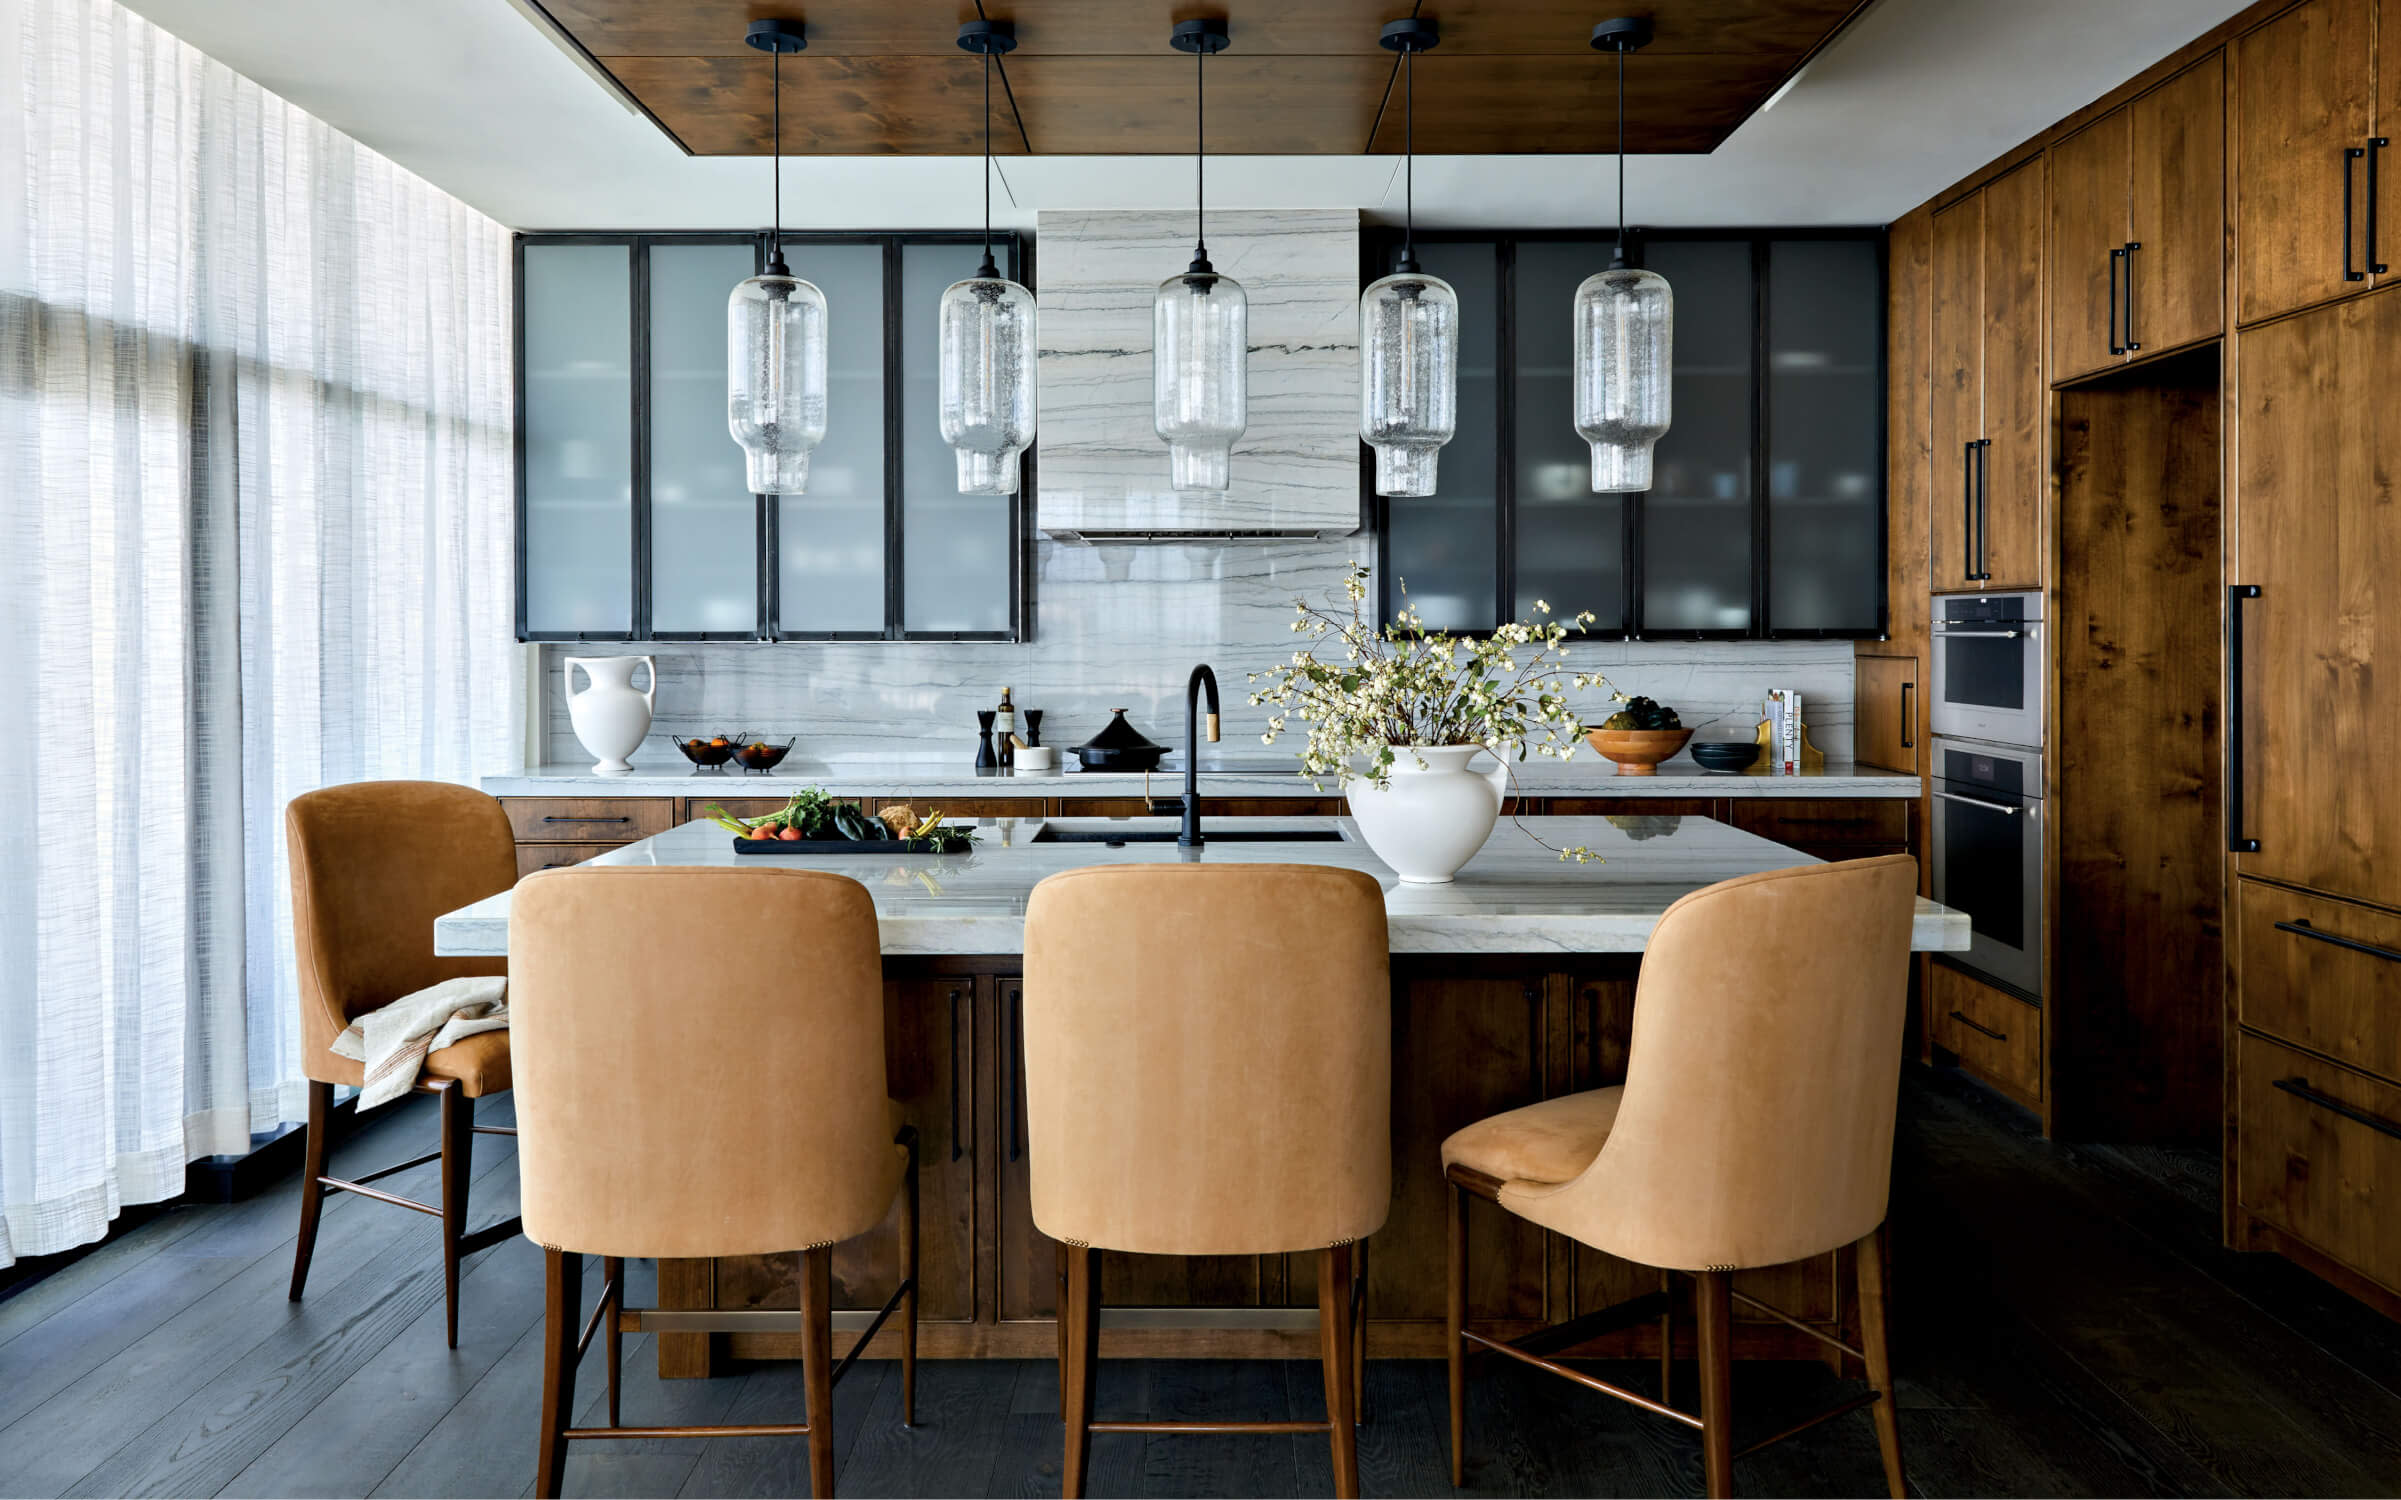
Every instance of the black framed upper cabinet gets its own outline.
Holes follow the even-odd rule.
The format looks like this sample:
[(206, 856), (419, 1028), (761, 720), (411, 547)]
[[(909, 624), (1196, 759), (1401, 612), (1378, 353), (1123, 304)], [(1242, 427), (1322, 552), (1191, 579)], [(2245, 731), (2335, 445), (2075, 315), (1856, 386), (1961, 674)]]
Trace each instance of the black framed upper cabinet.
[[(764, 498), (748, 491), (744, 456), (727, 429), (728, 294), (764, 261), (764, 239), (755, 233), (561, 233), (518, 236), (519, 638), (562, 641), (939, 639), (1014, 640), (1022, 636), (1025, 479), (1014, 496), (960, 494), (954, 457), (939, 433), (937, 319), (943, 289), (972, 273), (983, 251), (980, 234), (791, 234), (783, 242), (793, 273), (816, 284), (828, 301), (828, 424), (803, 493)], [(994, 239), (1011, 273), (1024, 277), (1021, 245), (1005, 234)]]

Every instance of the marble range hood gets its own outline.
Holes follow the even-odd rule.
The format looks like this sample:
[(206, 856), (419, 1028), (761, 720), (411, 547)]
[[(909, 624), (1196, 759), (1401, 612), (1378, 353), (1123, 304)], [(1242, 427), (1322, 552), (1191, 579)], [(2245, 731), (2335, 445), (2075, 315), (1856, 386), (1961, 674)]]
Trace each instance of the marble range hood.
[(1037, 220), (1036, 285), (1040, 302), (1037, 526), (1053, 540), (1095, 543), (1331, 539), (1355, 534), (1363, 524), (1358, 408), (1357, 296), (1361, 232), (1356, 211), (1212, 211), (1207, 226), (1211, 259), (1246, 290), (1249, 312), (1248, 427), (1234, 449), (1231, 486), (1225, 494), (1179, 493), (1170, 486), (1168, 450), (1153, 430), (1152, 309), (1157, 285), (1192, 258), (1193, 223), (1190, 213), (1042, 213)]

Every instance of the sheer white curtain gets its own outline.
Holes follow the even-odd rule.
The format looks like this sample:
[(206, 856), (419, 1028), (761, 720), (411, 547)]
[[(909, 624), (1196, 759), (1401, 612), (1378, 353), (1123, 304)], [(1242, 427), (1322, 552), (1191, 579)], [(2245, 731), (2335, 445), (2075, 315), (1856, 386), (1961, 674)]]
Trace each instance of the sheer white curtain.
[(234, 1151), (302, 1107), (282, 807), (298, 791), (373, 776), (468, 779), (505, 758), (514, 741), (508, 232), (109, 0), (0, 1), (0, 390), (0, 1264), (95, 1239), (121, 1205), (175, 1195), (191, 1158)]

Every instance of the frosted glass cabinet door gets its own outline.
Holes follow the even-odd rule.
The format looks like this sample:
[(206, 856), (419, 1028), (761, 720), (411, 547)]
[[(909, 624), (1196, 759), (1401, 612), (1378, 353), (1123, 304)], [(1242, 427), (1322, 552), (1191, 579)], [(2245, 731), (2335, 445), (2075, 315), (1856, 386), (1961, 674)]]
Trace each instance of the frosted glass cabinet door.
[[(1418, 258), (1425, 271), (1452, 284), (1460, 310), (1456, 435), (1438, 454), (1435, 495), (1386, 498), (1390, 608), (1397, 613), (1406, 600), (1432, 630), (1490, 630), (1496, 623), (1498, 564), (1498, 353), (1501, 310), (1497, 246), (1492, 242), (1419, 243)], [(1389, 274), (1399, 255), (1394, 247), (1376, 275)]]
[(945, 288), (974, 274), (982, 258), (981, 244), (927, 244), (902, 246), (902, 524), (903, 624), (906, 631), (930, 633), (1001, 633), (1010, 629), (1011, 516), (1022, 495), (965, 495), (958, 491), (955, 454), (941, 436), (939, 420), (938, 307)]
[[(885, 624), (885, 458), (883, 246), (875, 244), (786, 244), (786, 257), (795, 273), (817, 285), (827, 299), (829, 347), (827, 435), (812, 454), (806, 493), (779, 497), (779, 633), (882, 635)], [(726, 427), (721, 404), (717, 427)]]
[(1706, 631), (1744, 632), (1753, 626), (1752, 467), (1753, 402), (1757, 324), (1750, 240), (1653, 240), (1643, 244), (1643, 265), (1668, 279), (1674, 295), (1673, 425), (1655, 449), (1653, 488), (1642, 496), (1642, 632), (1665, 634)]
[(747, 489), (744, 455), (727, 428), (727, 297), (735, 286), (754, 272), (757, 251), (749, 244), (659, 244), (649, 249), (649, 471), (651, 587), (651, 627), (654, 633), (754, 636), (760, 628), (757, 499)]
[(530, 634), (623, 636), (632, 629), (632, 459), (631, 252), (626, 245), (527, 244), (523, 249), (524, 530), (523, 553), (525, 629)]
[(1768, 493), (1771, 632), (1869, 632), (1881, 629), (1884, 574), (1882, 411), (1883, 292), (1877, 245), (1868, 240), (1776, 240), (1768, 243)]
[(1548, 603), (1556, 620), (1589, 610), (1598, 617), (1591, 628), (1605, 633), (1625, 628), (1627, 603), (1624, 495), (1592, 492), (1590, 450), (1574, 422), (1573, 311), (1576, 290), (1586, 278), (1608, 266), (1615, 249), (1610, 241), (1525, 241), (1517, 247), (1514, 294), (1516, 429), (1512, 435), (1515, 484), (1515, 618), (1530, 619), (1537, 599)]

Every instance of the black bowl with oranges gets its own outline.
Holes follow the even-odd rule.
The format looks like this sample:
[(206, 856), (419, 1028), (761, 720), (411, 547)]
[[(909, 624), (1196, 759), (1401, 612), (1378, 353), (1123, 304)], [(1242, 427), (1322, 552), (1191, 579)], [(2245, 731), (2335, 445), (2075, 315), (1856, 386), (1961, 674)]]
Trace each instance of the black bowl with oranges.
[(699, 769), (718, 770), (735, 758), (736, 753), (748, 740), (747, 735), (721, 735), (706, 737), (676, 738), (673, 742), (682, 754)]

